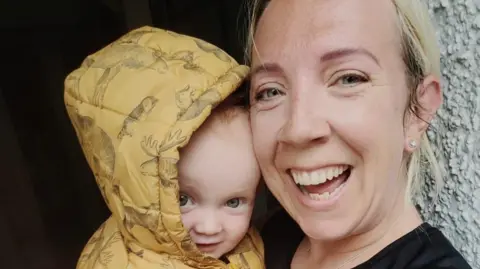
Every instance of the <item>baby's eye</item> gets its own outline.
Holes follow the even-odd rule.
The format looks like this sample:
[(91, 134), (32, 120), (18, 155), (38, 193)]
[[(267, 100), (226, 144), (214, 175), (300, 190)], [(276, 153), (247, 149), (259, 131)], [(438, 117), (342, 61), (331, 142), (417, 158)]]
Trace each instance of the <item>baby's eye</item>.
[(342, 86), (351, 87), (355, 86), (357, 85), (368, 81), (368, 79), (358, 74), (348, 74), (341, 76), (337, 81), (338, 84), (339, 82)]
[(240, 198), (234, 198), (232, 199), (231, 199), (226, 202), (226, 206), (233, 208), (237, 208), (239, 206), (241, 202)]
[(255, 100), (258, 101), (268, 100), (278, 95), (282, 95), (283, 93), (280, 89), (273, 87), (269, 87), (271, 88), (265, 88), (259, 92), (255, 95)]
[(181, 208), (182, 207), (189, 205), (189, 201), (191, 203), (193, 203), (191, 198), (187, 195), (183, 194), (180, 194), (179, 203)]

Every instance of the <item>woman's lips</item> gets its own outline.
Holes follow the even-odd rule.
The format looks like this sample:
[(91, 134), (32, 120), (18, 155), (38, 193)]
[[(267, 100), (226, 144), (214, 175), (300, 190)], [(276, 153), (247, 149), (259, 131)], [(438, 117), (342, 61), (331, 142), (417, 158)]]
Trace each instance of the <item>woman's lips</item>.
[(329, 199), (329, 197), (337, 193), (342, 188), (348, 177), (348, 170), (341, 174), (321, 184), (313, 185), (308, 185), (300, 186), (301, 190), (307, 194), (311, 196), (311, 198), (316, 200), (323, 199)]
[(295, 189), (293, 191), (301, 204), (316, 211), (320, 211), (331, 210), (344, 192), (353, 168), (350, 166), (338, 166), (332, 168), (318, 172), (318, 170), (311, 172), (305, 172), (291, 171), (290, 175), (292, 179), (288, 185), (290, 185)]
[(290, 169), (290, 173), (292, 176), (296, 184), (305, 185), (305, 186), (310, 185), (317, 185), (325, 183), (334, 179), (339, 176), (350, 168), (350, 166), (345, 164), (340, 164), (336, 165), (331, 165), (317, 169), (313, 170)]

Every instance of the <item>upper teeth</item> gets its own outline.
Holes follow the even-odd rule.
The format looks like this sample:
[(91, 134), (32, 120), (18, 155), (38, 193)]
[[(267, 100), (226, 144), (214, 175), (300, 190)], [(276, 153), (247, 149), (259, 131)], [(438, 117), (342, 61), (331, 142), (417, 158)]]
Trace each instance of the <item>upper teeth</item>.
[(291, 173), (296, 184), (305, 185), (315, 185), (323, 183), (336, 177), (340, 175), (348, 169), (348, 165), (341, 165), (339, 166), (332, 166), (313, 171), (306, 172), (304, 171), (291, 170)]

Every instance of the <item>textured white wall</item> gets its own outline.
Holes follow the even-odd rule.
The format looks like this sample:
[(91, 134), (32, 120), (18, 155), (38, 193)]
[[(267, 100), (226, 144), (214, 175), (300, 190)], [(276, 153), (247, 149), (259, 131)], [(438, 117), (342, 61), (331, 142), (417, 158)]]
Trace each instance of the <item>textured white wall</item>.
[(438, 29), (438, 36), (441, 47), (442, 58), (443, 86), (445, 101), (438, 121), (433, 125), (440, 130), (428, 133), (437, 140), (436, 149), (444, 149), (444, 165), (446, 169), (445, 185), (436, 204), (433, 207), (428, 194), (428, 187), (419, 201), (424, 217), (434, 225), (440, 228), (465, 257), (474, 269), (480, 269), (480, 0), (426, 0), (432, 15), (435, 19)]

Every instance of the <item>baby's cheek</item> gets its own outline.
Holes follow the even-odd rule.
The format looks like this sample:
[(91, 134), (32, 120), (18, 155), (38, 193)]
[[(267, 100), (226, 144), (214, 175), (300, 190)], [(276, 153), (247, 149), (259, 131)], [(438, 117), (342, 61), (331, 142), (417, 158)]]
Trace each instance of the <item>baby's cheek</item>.
[(190, 231), (194, 225), (195, 219), (195, 210), (193, 210), (186, 213), (182, 213), (181, 215), (181, 218), (184, 228), (186, 231)]
[(238, 240), (241, 240), (247, 231), (249, 227), (251, 215), (251, 210), (247, 211), (246, 209), (242, 214), (236, 215), (231, 215), (225, 218), (225, 225), (226, 229), (228, 229), (230, 234)]

